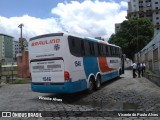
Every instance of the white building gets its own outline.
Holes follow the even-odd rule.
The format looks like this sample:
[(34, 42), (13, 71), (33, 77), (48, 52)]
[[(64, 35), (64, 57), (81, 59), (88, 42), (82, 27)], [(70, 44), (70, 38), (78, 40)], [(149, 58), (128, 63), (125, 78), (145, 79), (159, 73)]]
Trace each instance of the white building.
[(128, 3), (128, 5), (127, 18), (131, 18), (136, 17), (141, 18), (145, 17), (149, 19), (153, 24), (155, 28), (154, 27), (154, 31), (155, 35), (159, 33), (157, 32), (160, 32), (160, 0), (130, 0)]
[(0, 62), (1, 60), (2, 64), (6, 64), (12, 62), (13, 62), (13, 41), (14, 37), (4, 34), (1, 34), (0, 32)]
[(13, 41), (13, 59), (16, 60), (16, 57), (17, 53), (21, 53), (21, 47), (19, 41)]
[(139, 62), (138, 61), (145, 63), (147, 68), (158, 73), (160, 73), (160, 32), (151, 40), (153, 41), (151, 41), (140, 51), (136, 54), (135, 55), (135, 61)]

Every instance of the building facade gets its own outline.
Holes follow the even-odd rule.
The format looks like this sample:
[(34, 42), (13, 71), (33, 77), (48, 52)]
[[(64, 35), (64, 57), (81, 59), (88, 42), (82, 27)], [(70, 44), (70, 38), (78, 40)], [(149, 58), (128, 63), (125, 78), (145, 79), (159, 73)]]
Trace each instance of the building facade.
[(19, 42), (17, 41), (13, 41), (13, 58), (16, 62), (16, 56), (19, 52)]
[(128, 3), (127, 17), (128, 19), (131, 18), (136, 17), (141, 18), (145, 18), (143, 17), (147, 18), (153, 23), (154, 27), (154, 31), (155, 35), (159, 33), (160, 31), (160, 0), (130, 0)]
[(0, 59), (3, 65), (4, 64), (5, 64), (13, 62), (13, 41), (14, 37), (7, 35), (4, 34), (0, 34)]
[(142, 62), (146, 64), (146, 67), (150, 70), (155, 72), (160, 73), (160, 33), (158, 33), (143, 49), (136, 54), (135, 53), (135, 57), (134, 57), (136, 62), (141, 62), (142, 64)]

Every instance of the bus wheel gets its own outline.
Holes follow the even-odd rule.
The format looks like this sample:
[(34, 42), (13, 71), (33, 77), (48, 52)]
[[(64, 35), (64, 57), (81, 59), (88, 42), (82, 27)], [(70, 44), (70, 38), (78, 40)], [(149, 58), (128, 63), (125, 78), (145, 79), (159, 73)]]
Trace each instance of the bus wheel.
[(93, 78), (90, 78), (89, 80), (89, 84), (88, 93), (92, 93), (94, 89), (94, 82)]
[(99, 75), (96, 80), (96, 82), (95, 86), (96, 90), (100, 89), (101, 85), (101, 77)]

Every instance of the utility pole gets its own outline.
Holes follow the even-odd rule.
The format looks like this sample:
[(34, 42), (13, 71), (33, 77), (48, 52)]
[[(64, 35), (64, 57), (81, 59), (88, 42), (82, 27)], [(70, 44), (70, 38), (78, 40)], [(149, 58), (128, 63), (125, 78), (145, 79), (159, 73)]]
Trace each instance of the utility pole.
[[(23, 79), (23, 60), (22, 62), (23, 56), (23, 39), (22, 32), (24, 24), (21, 23), (18, 27), (20, 28), (20, 37), (19, 42), (21, 46), (22, 47), (19, 50), (19, 54), (20, 52), (20, 50), (21, 50), (22, 55), (21, 60), (21, 65), (22, 75), (21, 73)], [(18, 47), (20, 48), (20, 47), (20, 46)]]
[[(21, 24), (17, 27), (19, 27), (21, 31), (20, 32), (20, 40), (19, 41), (21, 45), (21, 51), (23, 54), (23, 39), (22, 32), (24, 24)], [(20, 54), (20, 51), (19, 52)]]

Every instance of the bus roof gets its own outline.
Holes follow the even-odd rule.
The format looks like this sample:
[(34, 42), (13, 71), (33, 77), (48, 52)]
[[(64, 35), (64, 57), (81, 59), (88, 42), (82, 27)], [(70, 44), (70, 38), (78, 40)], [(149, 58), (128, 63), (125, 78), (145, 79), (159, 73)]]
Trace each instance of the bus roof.
[(64, 34), (77, 37), (87, 40), (94, 42), (105, 44), (117, 47), (121, 48), (120, 47), (114, 44), (111, 44), (105, 41), (94, 38), (90, 37), (81, 37), (73, 34), (61, 32), (57, 32), (59, 33), (55, 33), (45, 34), (41, 35), (30, 38), (30, 41), (41, 38), (45, 37), (58, 36), (63, 36)]
[(52, 33), (48, 34), (45, 34), (34, 37), (30, 38), (30, 41), (41, 38), (45, 37), (58, 36), (63, 36), (63, 33)]

